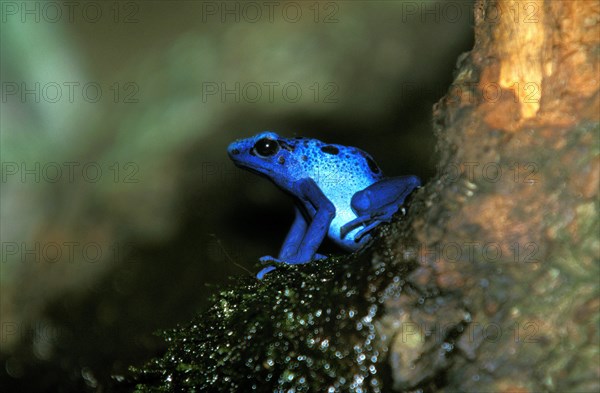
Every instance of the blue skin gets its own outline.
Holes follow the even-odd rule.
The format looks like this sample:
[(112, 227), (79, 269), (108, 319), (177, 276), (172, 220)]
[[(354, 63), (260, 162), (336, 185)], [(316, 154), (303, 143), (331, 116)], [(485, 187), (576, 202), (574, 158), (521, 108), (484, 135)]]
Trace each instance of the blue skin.
[[(372, 237), (367, 233), (383, 222), (389, 222), (411, 192), (422, 184), (417, 176), (385, 177), (370, 155), (356, 148), (325, 143), (312, 138), (284, 138), (272, 132), (262, 132), (252, 137), (235, 141), (228, 146), (228, 154), (237, 166), (265, 176), (296, 199), (295, 219), (277, 258), (266, 256), (259, 258), (261, 262), (271, 261), (290, 264), (303, 264), (326, 257), (316, 252), (326, 235), (344, 250), (353, 251), (360, 249)], [(261, 279), (276, 267), (268, 266), (257, 273), (257, 278)]]

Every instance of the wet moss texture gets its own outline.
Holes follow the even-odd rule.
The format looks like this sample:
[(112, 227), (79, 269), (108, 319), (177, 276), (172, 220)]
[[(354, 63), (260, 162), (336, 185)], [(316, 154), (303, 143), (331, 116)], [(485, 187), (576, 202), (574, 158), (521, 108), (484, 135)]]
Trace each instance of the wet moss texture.
[(381, 320), (385, 303), (398, 298), (403, 291), (415, 292), (403, 279), (416, 265), (409, 259), (398, 265), (385, 260), (394, 256), (384, 244), (383, 234), (399, 229), (398, 224), (380, 230), (376, 248), (383, 251), (374, 258), (370, 252), (329, 259), (301, 266), (281, 266), (262, 281), (251, 278), (238, 279), (230, 288), (213, 297), (212, 305), (188, 325), (162, 334), (170, 346), (164, 357), (155, 359), (141, 369), (135, 369), (138, 392), (210, 391), (287, 391), (291, 392), (328, 391), (381, 392), (391, 379), (388, 360), (390, 340), (388, 330)]

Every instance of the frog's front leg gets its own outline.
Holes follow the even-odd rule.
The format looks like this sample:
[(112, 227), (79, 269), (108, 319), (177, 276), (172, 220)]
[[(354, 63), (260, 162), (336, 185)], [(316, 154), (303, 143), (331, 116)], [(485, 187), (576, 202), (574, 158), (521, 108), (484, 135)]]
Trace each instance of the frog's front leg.
[(287, 262), (290, 263), (304, 263), (309, 262), (315, 259), (320, 259), (323, 257), (317, 254), (317, 250), (326, 236), (336, 212), (335, 206), (325, 195), (313, 179), (303, 179), (299, 181), (300, 199), (304, 201), (314, 208), (315, 212), (300, 245), (295, 258), (296, 262)]
[[(317, 250), (324, 239), (328, 231), (332, 220), (335, 215), (335, 207), (323, 193), (313, 179), (302, 179), (296, 183), (299, 199), (310, 206), (310, 211), (315, 211), (310, 224), (308, 223), (298, 208), (296, 208), (296, 214), (294, 222), (285, 240), (277, 260), (270, 257), (262, 257), (261, 261), (265, 262), (269, 260), (291, 264), (303, 264), (314, 260), (323, 258), (322, 255), (317, 254)], [(273, 266), (268, 266), (260, 271), (257, 276), (260, 280), (267, 273), (275, 269)]]
[(300, 245), (305, 235), (308, 224), (305, 218), (300, 209), (296, 205), (295, 210), (295, 216), (294, 221), (285, 239), (281, 249), (278, 256), (278, 260), (284, 260), (296, 254), (297, 254)]
[(407, 197), (413, 190), (421, 185), (420, 179), (416, 176), (402, 176), (398, 177), (385, 178), (354, 194), (351, 200), (351, 206), (358, 217), (342, 226), (340, 234), (343, 239), (349, 232), (362, 225), (366, 226), (355, 234), (354, 238), (357, 242), (368, 232), (383, 222), (389, 222)]
[[(264, 256), (259, 259), (262, 262), (275, 262), (286, 263), (286, 259), (293, 255), (297, 254), (299, 247), (306, 232), (307, 222), (299, 208), (295, 206), (295, 216), (294, 221), (287, 235), (277, 258), (270, 256)], [(257, 275), (257, 278), (261, 279), (269, 272), (276, 268), (273, 266), (267, 266), (260, 271)]]

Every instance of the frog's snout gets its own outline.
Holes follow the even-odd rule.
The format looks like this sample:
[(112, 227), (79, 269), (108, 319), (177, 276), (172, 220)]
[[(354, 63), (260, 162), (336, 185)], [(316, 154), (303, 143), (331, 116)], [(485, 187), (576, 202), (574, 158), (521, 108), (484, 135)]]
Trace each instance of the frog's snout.
[(236, 142), (234, 142), (229, 145), (227, 149), (228, 153), (229, 156), (232, 157), (240, 154), (241, 152), (241, 151), (238, 147)]

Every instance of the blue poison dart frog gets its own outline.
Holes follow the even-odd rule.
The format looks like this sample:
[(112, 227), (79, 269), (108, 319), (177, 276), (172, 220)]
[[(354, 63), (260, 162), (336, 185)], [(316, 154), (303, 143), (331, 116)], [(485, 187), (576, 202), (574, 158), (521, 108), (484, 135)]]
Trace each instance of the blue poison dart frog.
[[(252, 137), (235, 141), (228, 146), (228, 154), (237, 166), (265, 176), (296, 199), (295, 218), (277, 258), (266, 256), (259, 259), (265, 264), (270, 261), (291, 264), (302, 264), (326, 257), (316, 252), (326, 235), (339, 246), (348, 251), (359, 250), (370, 238), (369, 231), (383, 222), (389, 222), (393, 214), (397, 212), (407, 196), (422, 184), (417, 176), (405, 176), (386, 178), (371, 156), (358, 148), (325, 143), (315, 139), (298, 137), (292, 139), (284, 138), (272, 132), (262, 132)], [(256, 275), (260, 279), (276, 267), (267, 266)]]

